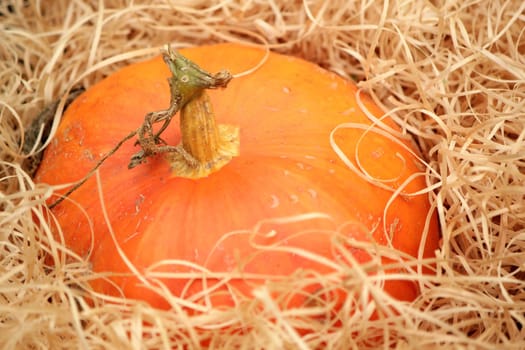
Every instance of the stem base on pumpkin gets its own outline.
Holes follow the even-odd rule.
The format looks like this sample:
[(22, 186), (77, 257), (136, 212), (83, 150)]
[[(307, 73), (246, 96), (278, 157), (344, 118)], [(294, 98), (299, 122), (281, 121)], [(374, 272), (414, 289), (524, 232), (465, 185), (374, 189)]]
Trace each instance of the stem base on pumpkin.
[(189, 153), (185, 150), (182, 144), (178, 146), (179, 152), (168, 153), (167, 158), (171, 165), (171, 168), (174, 176), (193, 179), (205, 177), (220, 169), (225, 165), (229, 163), (232, 158), (239, 155), (240, 142), (239, 133), (239, 127), (231, 125), (222, 124), (217, 126), (218, 140), (218, 146), (215, 150), (213, 157), (207, 161), (200, 161), (196, 159)]

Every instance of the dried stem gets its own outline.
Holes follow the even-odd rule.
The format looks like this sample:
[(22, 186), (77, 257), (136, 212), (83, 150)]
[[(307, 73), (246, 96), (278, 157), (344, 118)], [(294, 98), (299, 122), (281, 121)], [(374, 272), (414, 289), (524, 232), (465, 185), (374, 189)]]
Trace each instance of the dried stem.
[[(149, 113), (146, 116), (144, 122), (138, 131), (138, 143), (141, 147), (140, 151), (133, 155), (128, 166), (130, 169), (146, 161), (148, 157), (161, 153), (178, 153), (190, 163), (195, 163), (190, 154), (181, 146), (172, 146), (168, 145), (160, 137), (161, 133), (166, 129), (175, 114), (193, 100), (200, 98), (205, 89), (210, 89), (226, 87), (232, 77), (230, 73), (226, 71), (221, 71), (214, 75), (203, 70), (198, 66), (183, 56), (166, 45), (166, 50), (163, 54), (163, 59), (168, 66), (172, 74), (168, 80), (170, 88), (170, 106), (166, 110)], [(161, 122), (164, 122), (159, 131), (153, 134), (153, 124)]]

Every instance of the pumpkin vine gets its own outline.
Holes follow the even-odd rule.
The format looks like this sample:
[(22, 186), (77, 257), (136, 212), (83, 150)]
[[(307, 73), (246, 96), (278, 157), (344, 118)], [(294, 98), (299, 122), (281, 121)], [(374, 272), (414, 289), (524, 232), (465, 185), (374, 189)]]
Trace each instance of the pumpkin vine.
[[(222, 70), (215, 74), (210, 74), (167, 45), (162, 53), (163, 60), (169, 68), (172, 75), (168, 80), (170, 91), (170, 104), (168, 109), (147, 113), (141, 126), (127, 135), (116, 144), (109, 152), (105, 154), (85, 176), (54, 202), (48, 206), (51, 210), (86, 182), (107, 159), (111, 156), (126, 142), (137, 135), (136, 144), (142, 149), (132, 156), (128, 165), (129, 170), (145, 162), (147, 158), (164, 153), (172, 153), (171, 160), (172, 166), (183, 177), (202, 177), (218, 169), (238, 153), (239, 146), (238, 137), (238, 128), (230, 126), (216, 126), (212, 108), (205, 89), (225, 88), (233, 76), (228, 71)], [(160, 137), (169, 125), (175, 114), (181, 110), (181, 117), (182, 143), (176, 146), (170, 145)], [(194, 137), (191, 130), (205, 131), (204, 137)], [(163, 122), (159, 130), (154, 132), (152, 125)]]

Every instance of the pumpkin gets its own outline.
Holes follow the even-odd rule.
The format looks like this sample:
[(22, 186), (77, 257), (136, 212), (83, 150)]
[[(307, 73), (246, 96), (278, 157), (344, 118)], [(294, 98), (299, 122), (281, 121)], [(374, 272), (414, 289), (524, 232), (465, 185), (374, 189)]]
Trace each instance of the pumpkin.
[[(334, 236), (391, 245), (416, 257), (426, 225), (427, 231), (423, 256), (431, 256), (438, 245), (438, 228), (426, 195), (403, 195), (425, 189), (425, 182), (414, 156), (412, 144), (406, 140), (396, 140), (380, 132), (366, 131), (371, 122), (361, 105), (373, 115), (382, 116), (382, 112), (365, 94), (359, 94), (362, 105), (358, 104), (358, 90), (353, 83), (312, 63), (272, 52), (264, 61), (265, 51), (232, 43), (182, 49), (182, 54), (211, 72), (226, 68), (234, 74), (250, 70), (263, 60), (261, 67), (231, 81), (227, 88), (209, 90), (207, 94), (217, 125), (224, 125), (233, 135), (238, 128), (239, 148), (219, 166), (206, 173), (180, 176), (173, 154), (151, 154), (147, 161), (128, 170), (130, 159), (140, 153), (140, 145), (129, 141), (104, 162), (97, 177), (92, 177), (53, 209), (68, 248), (90, 260), (94, 271), (108, 274), (91, 282), (98, 292), (144, 300), (156, 307), (165, 308), (170, 305), (154, 287), (164, 285), (173, 295), (198, 301), (199, 292), (220, 281), (219, 274), (237, 273), (215, 290), (222, 296), (206, 301), (219, 305), (231, 303), (236, 295), (248, 295), (257, 285), (302, 271), (333, 272), (332, 266), (303, 252), (337, 262)], [(149, 112), (166, 109), (170, 104), (170, 89), (166, 80), (173, 74), (160, 56), (146, 61), (129, 65), (94, 85), (74, 101), (67, 110), (53, 140), (46, 150), (36, 176), (36, 182), (52, 184), (72, 183), (83, 177), (123, 138), (142, 124)], [(198, 130), (186, 131), (172, 122), (155, 145), (199, 142), (207, 137)], [(417, 286), (413, 282), (392, 280), (383, 286), (390, 294), (401, 300), (411, 300), (418, 294)], [(362, 249), (350, 249), (355, 259), (364, 263), (371, 255)], [(186, 277), (189, 272), (210, 276), (208, 280)], [(382, 123), (395, 130), (400, 130), (390, 119), (383, 119)], [(367, 180), (352, 164), (360, 166), (374, 181)], [(391, 201), (393, 194), (401, 185), (401, 193)], [(144, 274), (139, 279), (132, 269)], [(294, 305), (305, 301), (299, 298)]]

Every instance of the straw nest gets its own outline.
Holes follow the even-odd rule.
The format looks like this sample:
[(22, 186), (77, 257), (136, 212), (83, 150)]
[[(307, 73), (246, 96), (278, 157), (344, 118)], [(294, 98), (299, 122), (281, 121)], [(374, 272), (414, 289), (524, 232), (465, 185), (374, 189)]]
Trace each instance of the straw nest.
[[(520, 0), (416, 1), (228, 0), (128, 1), (120, 0), (57, 1), (13, 0), (0, 2), (0, 347), (4, 349), (84, 348), (198, 348), (200, 343), (215, 348), (271, 349), (298, 348), (377, 348), (422, 349), (444, 346), (448, 348), (525, 349), (525, 29), (525, 3)], [(131, 300), (112, 299), (89, 292), (90, 266), (80, 259), (59, 262), (51, 269), (43, 260), (46, 253), (69, 255), (42, 219), (52, 187), (34, 184), (27, 170), (22, 142), (24, 130), (42, 109), (75, 85), (89, 86), (128, 63), (158, 54), (165, 42), (179, 47), (226, 41), (254, 43), (305, 58), (339, 74), (357, 81), (415, 140), (425, 156), (429, 196), (439, 214), (443, 243), (435, 258), (437, 273), (426, 277), (408, 271), (404, 277), (420, 282), (423, 294), (412, 303), (399, 303), (382, 293), (378, 283), (365, 279), (356, 265), (349, 282), (371, 297), (358, 300), (361, 309), (328, 325), (303, 312), (275, 309), (266, 289), (256, 290), (252, 301), (236, 308), (189, 316), (180, 310), (161, 311)], [(387, 318), (371, 319), (371, 313), (387, 304), (395, 310)], [(243, 331), (225, 331), (229, 325), (244, 325)], [(296, 325), (304, 326), (309, 332), (297, 333)], [(51, 133), (59, 122), (60, 104)]]

